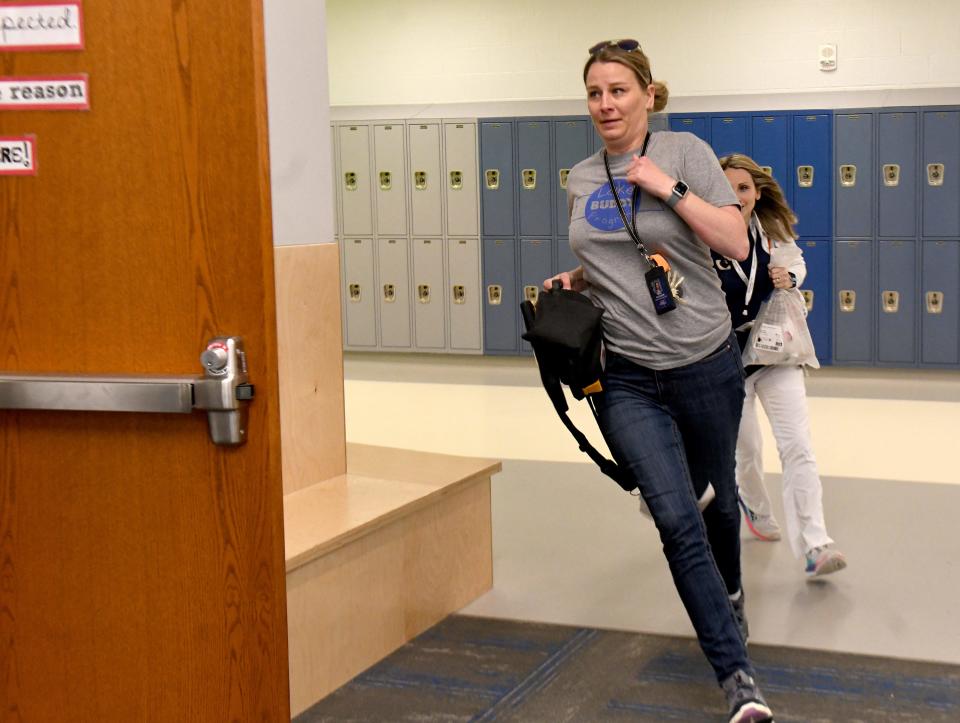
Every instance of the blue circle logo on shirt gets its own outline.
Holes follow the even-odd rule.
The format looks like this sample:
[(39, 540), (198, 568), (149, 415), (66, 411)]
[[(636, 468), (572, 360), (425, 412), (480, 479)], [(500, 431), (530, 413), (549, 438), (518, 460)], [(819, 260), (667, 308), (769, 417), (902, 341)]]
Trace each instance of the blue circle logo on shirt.
[[(601, 231), (614, 231), (624, 228), (622, 219), (618, 210), (616, 201), (610, 187), (609, 182), (598, 187), (587, 199), (585, 210), (585, 218), (590, 225)], [(632, 212), (632, 201), (634, 186), (625, 179), (615, 179), (614, 184), (625, 213), (629, 219)], [(638, 196), (638, 200), (642, 192)]]

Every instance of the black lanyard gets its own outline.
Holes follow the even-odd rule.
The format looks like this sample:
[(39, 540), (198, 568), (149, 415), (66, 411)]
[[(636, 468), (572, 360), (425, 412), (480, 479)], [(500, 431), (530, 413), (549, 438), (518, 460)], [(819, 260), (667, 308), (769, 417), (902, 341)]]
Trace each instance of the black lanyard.
[[(639, 200), (640, 188), (634, 184), (632, 196), (631, 222), (629, 223), (615, 186), (609, 165), (607, 152), (604, 148), (603, 155), (604, 164), (610, 187), (617, 205), (624, 227), (647, 262), (652, 266), (656, 265), (652, 260), (646, 250), (637, 230), (636, 221), (637, 208)], [(651, 135), (649, 130), (645, 137), (639, 157), (645, 156)]]

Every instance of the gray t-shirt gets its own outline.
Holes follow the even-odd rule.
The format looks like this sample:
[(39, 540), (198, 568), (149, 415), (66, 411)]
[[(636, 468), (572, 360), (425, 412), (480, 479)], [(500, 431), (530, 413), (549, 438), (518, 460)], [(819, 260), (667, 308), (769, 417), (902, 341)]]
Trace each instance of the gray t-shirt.
[[(713, 268), (709, 249), (676, 213), (660, 200), (641, 191), (635, 223), (648, 254), (661, 253), (682, 278), (683, 299), (674, 311), (657, 316), (644, 278), (649, 267), (625, 229), (607, 179), (601, 151), (577, 164), (569, 173), (567, 191), (570, 213), (569, 244), (581, 263), (593, 303), (604, 309), (603, 322), (606, 347), (643, 366), (659, 370), (678, 367), (700, 360), (719, 347), (731, 332), (730, 318), (718, 276)], [(646, 155), (667, 174), (688, 184), (690, 191), (716, 207), (739, 204), (710, 146), (690, 133), (656, 132), (651, 135)], [(634, 152), (609, 157), (610, 169), (628, 220), (631, 216), (633, 185), (626, 181), (626, 170)]]

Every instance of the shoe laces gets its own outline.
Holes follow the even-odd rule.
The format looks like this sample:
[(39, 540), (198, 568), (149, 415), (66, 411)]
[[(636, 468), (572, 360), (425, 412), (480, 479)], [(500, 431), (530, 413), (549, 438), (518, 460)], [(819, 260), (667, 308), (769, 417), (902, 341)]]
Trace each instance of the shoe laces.
[(731, 709), (736, 708), (748, 701), (754, 701), (763, 702), (763, 699), (759, 691), (753, 678), (743, 670), (738, 670), (724, 681), (722, 686), (726, 695), (728, 704)]

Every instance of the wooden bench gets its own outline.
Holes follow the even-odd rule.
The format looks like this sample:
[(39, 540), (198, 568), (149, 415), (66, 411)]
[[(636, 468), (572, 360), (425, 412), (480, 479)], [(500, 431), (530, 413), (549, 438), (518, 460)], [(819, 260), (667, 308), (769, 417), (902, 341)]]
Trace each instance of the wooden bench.
[(502, 468), (497, 461), (360, 445), (347, 445), (347, 472), (284, 495), (284, 505), (291, 701), (291, 715), (296, 715), (449, 614), (464, 606), (492, 587), (492, 561), (490, 477)]

